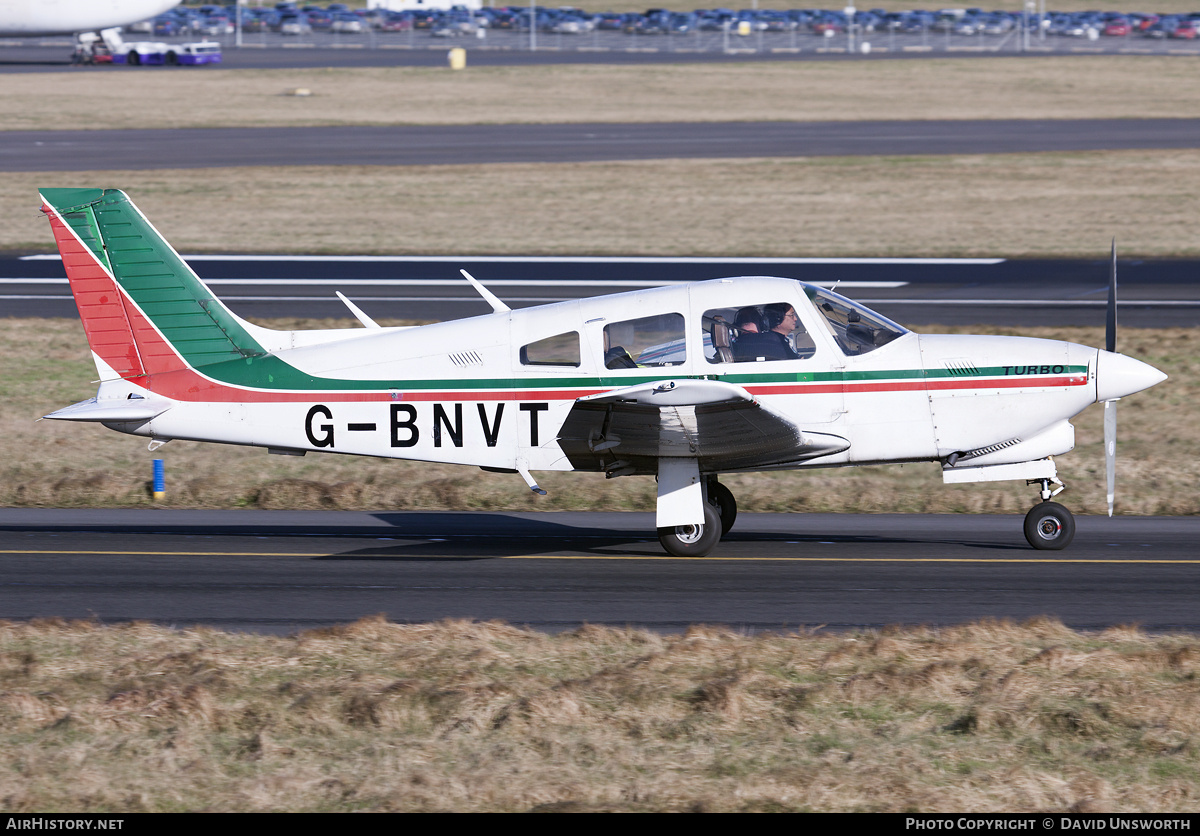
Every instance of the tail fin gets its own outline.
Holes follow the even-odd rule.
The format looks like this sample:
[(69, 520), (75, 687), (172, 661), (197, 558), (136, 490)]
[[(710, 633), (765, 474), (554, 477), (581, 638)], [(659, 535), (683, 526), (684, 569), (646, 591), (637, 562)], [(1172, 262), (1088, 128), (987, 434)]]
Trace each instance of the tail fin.
[(40, 191), (86, 333), (102, 378), (130, 378), (262, 355), (267, 353), (242, 324), (214, 295), (122, 191), (109, 189), (57, 189)]

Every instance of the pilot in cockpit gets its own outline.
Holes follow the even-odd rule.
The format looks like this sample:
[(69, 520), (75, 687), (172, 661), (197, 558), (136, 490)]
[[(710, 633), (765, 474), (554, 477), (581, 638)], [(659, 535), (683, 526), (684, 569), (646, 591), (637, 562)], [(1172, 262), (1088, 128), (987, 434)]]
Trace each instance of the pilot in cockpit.
[[(776, 303), (763, 306), (762, 324), (766, 327), (761, 331), (752, 331), (747, 328), (740, 328), (741, 334), (733, 344), (733, 355), (735, 362), (749, 362), (761, 360), (777, 360), (798, 359), (802, 356), (792, 346), (788, 337), (798, 326), (799, 320), (793, 306), (787, 303)], [(739, 322), (747, 309), (738, 312)]]

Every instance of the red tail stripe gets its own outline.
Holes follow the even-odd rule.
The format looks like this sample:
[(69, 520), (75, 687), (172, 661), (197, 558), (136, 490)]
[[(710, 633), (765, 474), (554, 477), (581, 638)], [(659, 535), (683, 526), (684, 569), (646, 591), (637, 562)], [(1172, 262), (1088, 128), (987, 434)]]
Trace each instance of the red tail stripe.
[(124, 295), (91, 253), (54, 212), (50, 211), (48, 215), (89, 344), (99, 357), (123, 377), (138, 376), (145, 373), (123, 301)]
[(178, 371), (187, 368), (186, 362), (160, 335), (98, 262), (92, 252), (82, 244), (56, 214), (49, 212), (52, 227), (90, 346), (95, 353), (123, 377), (134, 377)]

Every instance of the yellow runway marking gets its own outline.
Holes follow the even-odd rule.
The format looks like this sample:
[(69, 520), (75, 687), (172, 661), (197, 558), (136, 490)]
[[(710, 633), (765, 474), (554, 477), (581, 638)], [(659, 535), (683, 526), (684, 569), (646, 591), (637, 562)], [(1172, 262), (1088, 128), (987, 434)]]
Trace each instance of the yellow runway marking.
[[(414, 554), (400, 553), (397, 557), (428, 559), (474, 557), (489, 559), (528, 560), (589, 560), (686, 561), (841, 563), (965, 563), (998, 564), (1167, 564), (1190, 565), (1200, 564), (1200, 559), (1092, 559), (1016, 558), (857, 558), (835, 557), (729, 557), (725, 556), (683, 557), (664, 555), (639, 556), (632, 555), (500, 555), (440, 554)], [(355, 556), (355, 552), (285, 553), (250, 552), (137, 551), (45, 550), (0, 550), (0, 554), (48, 555), (145, 556), (177, 556), (274, 557), (318, 558), (323, 557)]]

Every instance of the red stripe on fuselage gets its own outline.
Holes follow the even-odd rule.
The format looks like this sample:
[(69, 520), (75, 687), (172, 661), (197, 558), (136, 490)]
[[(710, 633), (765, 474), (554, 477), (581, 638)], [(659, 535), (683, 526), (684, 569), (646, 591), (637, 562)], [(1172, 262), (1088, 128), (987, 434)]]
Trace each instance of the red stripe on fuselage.
[[(151, 391), (176, 400), (202, 402), (280, 403), (339, 402), (453, 402), (523, 400), (571, 400), (608, 391), (615, 387), (579, 389), (519, 389), (456, 391), (452, 390), (382, 391), (309, 390), (303, 391), (262, 391), (231, 386), (207, 378), (189, 369), (185, 369), (151, 376), (140, 382)], [(1005, 378), (982, 380), (927, 381), (923, 380), (874, 382), (761, 385), (744, 387), (753, 395), (792, 395), (930, 390), (980, 390), (1022, 388), (1060, 388), (1086, 385), (1086, 375), (1069, 376)]]

